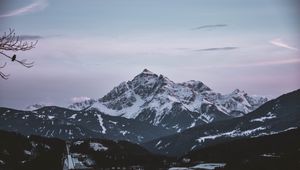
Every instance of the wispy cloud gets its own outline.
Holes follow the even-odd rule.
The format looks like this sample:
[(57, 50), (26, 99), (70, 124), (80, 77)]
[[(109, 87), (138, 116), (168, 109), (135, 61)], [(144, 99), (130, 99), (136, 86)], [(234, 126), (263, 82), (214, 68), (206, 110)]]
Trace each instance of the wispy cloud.
[(82, 102), (88, 100), (90, 100), (90, 98), (85, 96), (78, 96), (80, 97), (75, 97), (71, 98), (71, 100), (73, 103)]
[(214, 28), (225, 27), (229, 26), (226, 24), (216, 24), (212, 25), (204, 25), (197, 27), (193, 28), (192, 30), (207, 29)]
[(270, 41), (271, 44), (276, 46), (279, 47), (288, 49), (293, 50), (300, 50), (287, 44), (280, 39), (278, 38), (276, 39), (274, 39)]
[(195, 50), (196, 51), (221, 51), (234, 50), (240, 48), (238, 47), (222, 47), (218, 48), (207, 48)]
[(10, 11), (4, 14), (0, 15), (0, 18), (16, 16), (20, 15), (24, 15), (30, 13), (40, 11), (44, 9), (48, 6), (48, 1), (46, 0), (38, 0), (26, 6)]
[(300, 59), (281, 59), (283, 60), (278, 60), (272, 61), (274, 60), (265, 61), (261, 61), (250, 63), (243, 63), (229, 64), (211, 65), (202, 66), (201, 68), (207, 69), (216, 68), (244, 68), (259, 67), (272, 66), (283, 65), (294, 64), (298, 64), (300, 63)]
[(19, 35), (19, 39), (22, 40), (36, 40), (41, 39), (44, 37), (37, 35)]
[(55, 35), (47, 35), (43, 36), (39, 35), (23, 34), (24, 35), (18, 35), (18, 38), (21, 40), (30, 40), (28, 41), (33, 40), (48, 39), (52, 38), (63, 37), (63, 35), (57, 35), (59, 34)]

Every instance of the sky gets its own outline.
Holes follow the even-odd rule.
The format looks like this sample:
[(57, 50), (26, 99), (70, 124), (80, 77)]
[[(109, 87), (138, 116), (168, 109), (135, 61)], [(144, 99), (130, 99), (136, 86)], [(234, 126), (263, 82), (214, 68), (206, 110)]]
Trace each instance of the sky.
[(5, 57), (0, 58), (0, 64), (7, 62), (7, 66), (0, 71), (10, 74), (9, 80), (0, 79), (0, 106), (17, 108), (22, 109), (29, 105), (36, 104), (67, 106), (73, 102), (93, 98), (100, 98), (121, 82), (130, 80), (146, 68), (157, 74), (163, 74), (175, 82), (182, 82), (190, 80), (197, 80), (201, 81), (217, 92), (229, 93), (237, 88), (245, 91), (249, 94), (261, 95), (273, 98), (285, 93), (298, 89), (300, 85), (300, 24), (298, 20), (300, 15), (299, 1), (295, 0), (153, 0), (34, 0), (0, 0), (0, 33), (2, 34), (10, 28), (14, 28), (16, 33), (28, 41), (38, 40), (36, 47), (29, 51), (16, 53), (18, 57), (34, 61), (34, 67), (27, 69), (16, 63), (8, 62)]

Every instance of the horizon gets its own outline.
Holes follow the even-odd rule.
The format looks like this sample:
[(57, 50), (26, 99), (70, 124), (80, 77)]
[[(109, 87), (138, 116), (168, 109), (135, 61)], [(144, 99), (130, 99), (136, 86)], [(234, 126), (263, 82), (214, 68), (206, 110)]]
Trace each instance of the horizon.
[[(230, 93), (235, 89), (240, 89), (251, 95), (258, 95), (265, 96), (271, 99), (300, 88), (300, 63), (299, 4), (296, 0), (261, 0), (247, 1), (231, 0), (227, 1), (195, 0), (182, 1), (178, 0), (156, 1), (137, 0), (115, 1), (87, 1), (74, 0), (70, 6), (70, 1), (46, 0), (5, 0), (0, 2), (0, 30), (2, 34), (10, 28), (15, 29), (16, 34), (28, 41), (39, 40), (35, 48), (26, 52), (17, 53), (20, 58), (28, 59), (35, 62), (34, 67), (28, 69), (9, 61), (5, 68), (0, 70), (11, 75), (8, 80), (0, 80), (1, 88), (0, 106), (22, 109), (32, 104), (48, 104), (60, 106), (67, 106), (76, 100), (91, 98), (100, 98), (122, 82), (130, 80), (146, 68), (157, 74), (164, 75), (176, 83), (185, 82), (191, 80), (201, 81), (214, 91), (224, 94)], [(6, 61), (0, 60), (0, 65)]]

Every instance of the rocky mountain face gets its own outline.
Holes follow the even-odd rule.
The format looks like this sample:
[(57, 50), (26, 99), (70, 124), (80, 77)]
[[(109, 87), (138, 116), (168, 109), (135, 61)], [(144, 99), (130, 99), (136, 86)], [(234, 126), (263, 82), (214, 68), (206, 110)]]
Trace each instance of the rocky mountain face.
[(146, 69), (143, 72), (134, 77), (134, 79), (130, 81), (121, 83), (120, 85), (114, 88), (107, 94), (103, 97), (97, 100), (93, 99), (78, 103), (75, 103), (69, 106), (70, 109), (83, 110), (95, 108), (105, 114), (115, 116), (119, 116), (131, 119), (135, 119), (144, 122), (157, 126), (162, 126), (168, 129), (174, 129), (179, 132), (192, 127), (221, 120), (242, 116), (254, 110), (267, 101), (266, 97), (253, 96), (249, 95), (243, 91), (237, 89), (229, 94), (223, 95), (214, 91), (203, 83), (202, 82), (193, 80), (182, 83), (176, 83), (162, 75), (158, 75)]
[(264, 104), (253, 112), (249, 113), (245, 116), (223, 121), (215, 122), (209, 124), (201, 125), (173, 135), (157, 139), (143, 144), (150, 151), (161, 154), (174, 155), (182, 155), (191, 151), (203, 148), (220, 143), (242, 138), (250, 138), (275, 134), (292, 129), (296, 129), (300, 127), (300, 89), (281, 96)]
[(159, 126), (155, 126), (132, 119), (127, 119), (122, 117), (110, 116), (102, 113), (95, 109), (91, 109), (84, 111), (76, 111), (64, 108), (52, 106), (48, 106), (32, 111), (24, 111), (6, 108), (0, 108), (0, 129), (10, 131), (18, 132), (25, 135), (30, 135), (34, 134), (46, 137), (54, 137), (62, 139), (91, 138), (98, 138), (126, 140), (138, 143), (174, 133), (176, 132), (170, 129), (168, 130)]

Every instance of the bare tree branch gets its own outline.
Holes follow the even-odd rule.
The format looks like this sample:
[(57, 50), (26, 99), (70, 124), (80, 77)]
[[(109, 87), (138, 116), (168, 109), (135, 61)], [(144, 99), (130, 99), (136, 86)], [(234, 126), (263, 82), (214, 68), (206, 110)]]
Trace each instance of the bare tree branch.
[(9, 51), (25, 51), (33, 49), (38, 42), (38, 40), (37, 40), (34, 42), (30, 42), (28, 43), (27, 41), (23, 42), (18, 35), (17, 37), (14, 31), (16, 31), (13, 29), (9, 29), (9, 33), (7, 35), (6, 31), (2, 37), (0, 37), (0, 50)]
[(0, 77), (6, 80), (8, 79), (9, 75), (8, 74), (4, 74), (4, 73), (0, 71)]
[(27, 62), (27, 59), (20, 60), (12, 58), (14, 57), (12, 55), (12, 57), (0, 51), (0, 55), (1, 54), (6, 57), (12, 60), (13, 61), (15, 61), (28, 68), (32, 67), (34, 63), (35, 62)]
[[(0, 54), (5, 57), (10, 59), (12, 62), (16, 62), (22, 65), (27, 68), (29, 68), (33, 66), (34, 64), (34, 62), (28, 62), (27, 59), (25, 59), (19, 60), (15, 54), (12, 56), (9, 55), (5, 52), (11, 51), (15, 52), (20, 51), (27, 51), (32, 49), (35, 48), (35, 47), (38, 42), (38, 40), (37, 40), (33, 42), (22, 41), (22, 40), (19, 35), (18, 37), (15, 33), (15, 30), (10, 28), (8, 33), (4, 32), (4, 36), (3, 34), (0, 38)], [(4, 73), (0, 71), (0, 77), (4, 79), (8, 79), (9, 75)], [(6, 62), (3, 66), (0, 66), (0, 69), (4, 68), (6, 66)]]
[[(7, 78), (8, 80), (9, 75), (5, 74), (4, 73), (0, 71), (0, 77), (6, 80)], [(5, 67), (7, 63), (5, 62), (1, 67), (0, 65), (0, 69)]]
[(6, 62), (1, 66), (0, 67), (0, 68), (4, 68), (5, 67), (7, 63)]

